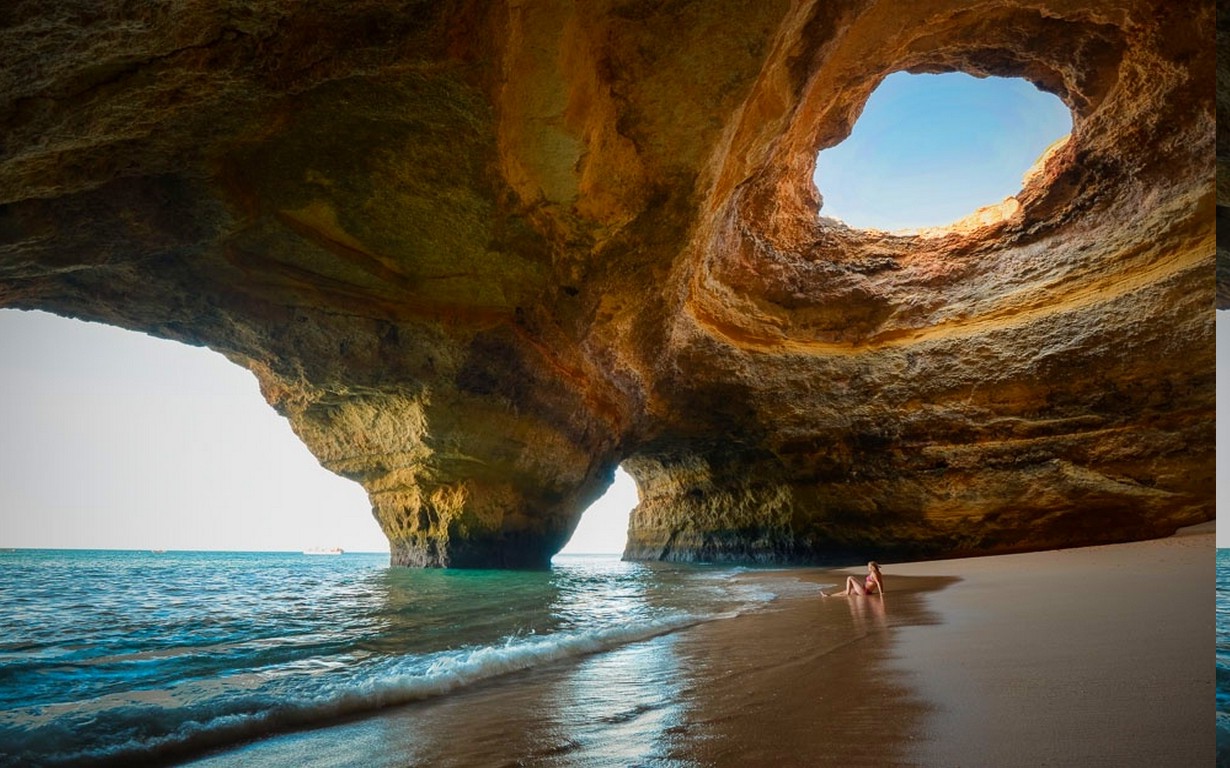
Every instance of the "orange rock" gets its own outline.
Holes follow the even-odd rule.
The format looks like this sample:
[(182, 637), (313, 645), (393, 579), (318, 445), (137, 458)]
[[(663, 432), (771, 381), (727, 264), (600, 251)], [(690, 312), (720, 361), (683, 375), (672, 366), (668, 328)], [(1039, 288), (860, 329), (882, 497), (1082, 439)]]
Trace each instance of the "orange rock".
[[(126, 7), (124, 15), (26, 3), (5, 11), (0, 40), (0, 306), (39, 308), (212, 346), (257, 373), (264, 393), (326, 467), (364, 484), (399, 565), (543, 567), (623, 461), (641, 488), (626, 554), (640, 558), (806, 561), (985, 553), (1150, 537), (1214, 517), (1214, 282), (1215, 244), (1213, 3), (1175, 9), (1158, 1), (689, 3), (366, 3), (314, 8), (276, 0), (252, 6)], [(948, 229), (908, 234), (855, 230), (825, 217), (811, 178), (817, 152), (843, 139), (879, 79), (898, 70), (1026, 77), (1072, 106), (1073, 138), (1047, 155), (1016, 197)]]

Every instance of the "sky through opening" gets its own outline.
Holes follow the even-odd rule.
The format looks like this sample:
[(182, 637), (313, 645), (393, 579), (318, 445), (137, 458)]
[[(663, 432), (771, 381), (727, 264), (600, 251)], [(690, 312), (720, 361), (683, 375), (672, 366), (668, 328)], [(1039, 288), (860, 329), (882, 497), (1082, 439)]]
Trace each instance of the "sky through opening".
[(824, 200), (820, 215), (836, 218), (853, 227), (892, 230), (942, 226), (953, 223), (981, 207), (995, 204), (1021, 191), (1023, 175), (1049, 146), (1072, 131), (1071, 111), (1056, 97), (1019, 78), (978, 78), (962, 73), (912, 75), (899, 71), (886, 77), (871, 95), (847, 140), (818, 154), (814, 181)]
[(325, 470), (260, 394), (255, 376), (215, 352), (100, 324), (72, 320), (45, 313), (0, 309), (0, 547), (277, 551), (340, 547), (350, 551), (388, 551), (362, 487)]
[[(2, 309), (0, 317), (0, 547), (273, 551), (340, 547), (348, 551), (388, 551), (388, 543), (371, 514), (367, 495), (359, 485), (325, 470), (260, 394), (254, 375), (214, 352), (102, 324), (81, 322), (45, 313)], [(608, 492), (585, 512), (563, 554), (622, 554), (630, 510), (638, 503), (635, 482), (621, 468)]]
[(639, 502), (638, 494), (634, 479), (622, 469), (617, 468), (612, 486), (583, 513), (576, 529), (560, 554), (622, 554), (626, 542), (628, 523), (631, 511)]

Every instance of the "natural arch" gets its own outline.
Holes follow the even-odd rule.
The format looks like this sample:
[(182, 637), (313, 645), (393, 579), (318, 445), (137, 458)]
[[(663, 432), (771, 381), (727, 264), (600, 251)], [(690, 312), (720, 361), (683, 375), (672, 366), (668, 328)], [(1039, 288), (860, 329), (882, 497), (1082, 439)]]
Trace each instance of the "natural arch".
[[(643, 8), (603, 3), (367, 5), (360, 9), (287, 7), (265, 16), (132, 10), (133, 18), (43, 17), (35, 4), (14, 10), (5, 50), (19, 76), (0, 86), (9, 120), (0, 172), (0, 306), (42, 308), (211, 346), (255, 371), (264, 393), (326, 467), (365, 486), (398, 565), (543, 567), (622, 461), (641, 488), (627, 554), (640, 557), (813, 561), (848, 557), (979, 553), (1148, 537), (1213, 517), (1213, 266), (1214, 6), (1205, 2), (1178, 14), (1161, 2), (1102, 0), (1082, 5), (714, 2)], [(810, 175), (818, 150), (841, 140), (876, 81), (895, 70), (1023, 77), (1063, 99), (1074, 112), (1073, 137), (1024, 188), (1012, 216), (931, 239), (857, 231), (821, 220)]]

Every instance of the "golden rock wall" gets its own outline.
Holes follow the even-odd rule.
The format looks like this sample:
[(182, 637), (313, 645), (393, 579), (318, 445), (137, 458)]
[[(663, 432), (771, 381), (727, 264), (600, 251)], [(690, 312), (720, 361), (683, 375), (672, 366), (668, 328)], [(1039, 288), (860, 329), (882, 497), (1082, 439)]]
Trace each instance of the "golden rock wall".
[[(631, 521), (627, 557), (798, 562), (1009, 551), (1150, 537), (1214, 517), (1215, 155), (1215, 7), (1134, 0), (943, 2), (362, 2), (321, 6), (267, 2), (132, 4), (111, 12), (88, 2), (17, 3), (0, 12), (0, 306), (39, 308), (210, 346), (257, 373), (264, 394), (327, 468), (364, 484), (398, 565), (544, 566), (622, 462), (636, 478), (642, 500)], [(877, 82), (896, 70), (1026, 77), (1073, 109), (1073, 136), (1039, 164), (1014, 202), (946, 228), (907, 234), (857, 230), (825, 217), (811, 178), (817, 152), (844, 139)]]

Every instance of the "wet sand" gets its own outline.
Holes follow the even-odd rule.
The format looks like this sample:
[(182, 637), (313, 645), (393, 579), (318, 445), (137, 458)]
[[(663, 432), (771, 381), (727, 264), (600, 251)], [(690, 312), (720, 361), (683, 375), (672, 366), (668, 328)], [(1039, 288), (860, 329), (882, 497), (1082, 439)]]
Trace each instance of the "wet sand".
[(512, 675), (455, 694), (316, 729), (277, 736), (206, 757), (200, 765), (529, 766), (1066, 766), (1190, 766), (1214, 763), (1214, 539), (1211, 525), (1164, 540), (1030, 554), (884, 565), (887, 594), (881, 598), (820, 598), (819, 587), (836, 587), (851, 571), (808, 569), (752, 572), (740, 577), (783, 595), (767, 608), (575, 660)]
[[(794, 571), (791, 576), (816, 588), (780, 601), (768, 610), (694, 628), (680, 641), (682, 656), (706, 660), (690, 715), (690, 756), (696, 765), (717, 766), (767, 765), (782, 766), (885, 766), (910, 764), (916, 738), (923, 732), (931, 704), (918, 694), (907, 678), (891, 668), (896, 636), (906, 626), (931, 626), (942, 619), (927, 606), (926, 596), (955, 582), (949, 575), (895, 576), (886, 598), (822, 598), (818, 588), (831, 589), (844, 581), (846, 572)], [(754, 574), (753, 579), (780, 583), (786, 574)]]
[[(697, 750), (707, 764), (990, 766), (1188, 766), (1214, 764), (1214, 536), (1211, 524), (1156, 541), (1035, 553), (885, 566), (886, 596), (792, 601), (776, 611), (694, 630), (715, 651), (725, 644), (758, 654), (758, 661), (742, 661), (747, 680), (720, 682), (708, 695), (715, 703), (728, 694), (723, 688), (743, 689), (747, 704), (744, 718), (712, 724), (716, 736)], [(843, 610), (853, 616), (854, 638), (844, 647), (828, 648), (823, 639)], [(805, 580), (837, 585), (855, 571), (801, 573)], [(789, 659), (789, 638), (797, 638), (797, 659)]]

